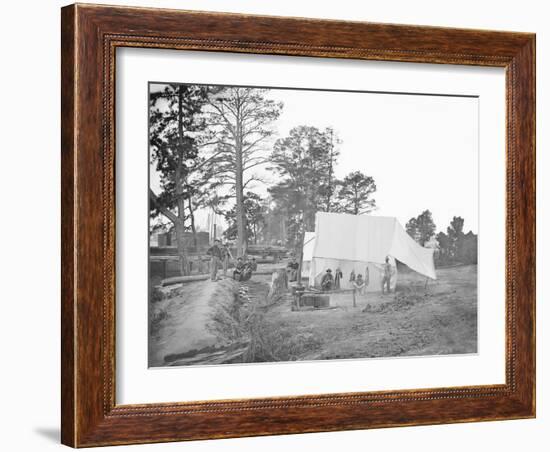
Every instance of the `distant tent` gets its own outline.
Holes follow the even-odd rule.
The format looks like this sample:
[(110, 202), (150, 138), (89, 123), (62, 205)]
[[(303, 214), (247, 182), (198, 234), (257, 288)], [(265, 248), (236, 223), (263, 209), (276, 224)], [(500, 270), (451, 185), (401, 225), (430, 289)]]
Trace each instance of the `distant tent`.
[[(334, 272), (339, 267), (343, 274), (341, 289), (351, 288), (350, 274), (362, 274), (364, 279), (368, 275), (367, 291), (380, 291), (385, 260), (387, 256), (394, 270), (391, 285), (392, 289), (396, 287), (397, 275), (395, 263), (396, 258), (413, 270), (432, 279), (436, 279), (433, 257), (433, 249), (422, 248), (409, 236), (395, 217), (384, 217), (368, 215), (355, 215), (320, 212), (316, 214), (316, 227), (309, 269), (309, 285), (319, 287), (322, 276), (329, 267)], [(311, 246), (309, 242), (304, 241), (304, 257)]]

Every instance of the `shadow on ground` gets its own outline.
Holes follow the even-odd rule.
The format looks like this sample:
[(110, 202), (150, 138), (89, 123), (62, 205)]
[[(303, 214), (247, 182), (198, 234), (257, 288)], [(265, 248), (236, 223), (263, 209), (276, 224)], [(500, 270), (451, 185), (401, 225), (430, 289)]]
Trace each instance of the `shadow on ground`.
[(59, 445), (60, 441), (60, 429), (56, 427), (39, 427), (34, 429), (34, 432), (40, 436), (41, 436), (52, 442), (58, 443)]

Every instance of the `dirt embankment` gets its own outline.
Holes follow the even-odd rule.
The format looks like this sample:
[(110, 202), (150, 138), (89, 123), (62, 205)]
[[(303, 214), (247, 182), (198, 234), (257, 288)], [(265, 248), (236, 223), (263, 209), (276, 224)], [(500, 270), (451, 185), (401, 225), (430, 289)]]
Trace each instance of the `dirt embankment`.
[(150, 321), (149, 366), (161, 366), (228, 362), (241, 354), (248, 341), (241, 326), (240, 317), (240, 301), (238, 293), (239, 285), (229, 278), (215, 282), (209, 281), (192, 282), (166, 291), (164, 299), (151, 304)]

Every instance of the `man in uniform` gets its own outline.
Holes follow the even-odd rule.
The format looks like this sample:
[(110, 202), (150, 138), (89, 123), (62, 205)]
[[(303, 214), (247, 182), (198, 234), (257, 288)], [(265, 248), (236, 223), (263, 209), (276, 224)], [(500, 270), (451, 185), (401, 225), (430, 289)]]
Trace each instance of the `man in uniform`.
[(393, 274), (393, 269), (389, 261), (389, 257), (387, 255), (385, 259), (385, 263), (383, 266), (382, 292), (383, 295), (385, 292), (385, 290), (386, 286), (388, 295), (391, 291), (390, 285), (391, 281), (391, 278)]
[(242, 276), (245, 269), (245, 265), (242, 257), (238, 257), (237, 260), (234, 271), (233, 272), (233, 279), (237, 281), (241, 281), (242, 280)]
[(207, 255), (211, 256), (210, 267), (210, 275), (211, 281), (217, 281), (217, 270), (221, 263), (222, 257), (222, 249), (220, 245), (220, 241), (221, 240), (217, 239), (214, 241), (214, 245), (207, 250)]
[(323, 276), (321, 283), (321, 287), (323, 291), (330, 291), (333, 287), (333, 283), (334, 281), (331, 269), (327, 269), (325, 274)]
[(354, 280), (352, 284), (353, 292), (353, 307), (357, 307), (357, 301), (356, 303), (357, 296), (362, 294), (366, 286), (366, 284), (361, 274), (358, 274), (355, 280)]
[(293, 255), (290, 262), (288, 262), (287, 267), (287, 271), (289, 278), (289, 282), (297, 281), (297, 276), (299, 265), (294, 255)]
[(228, 242), (225, 242), (222, 249), (221, 248), (222, 254), (223, 273), (224, 277), (227, 276), (227, 272), (229, 265), (230, 259), (234, 259), (229, 248), (229, 246)]

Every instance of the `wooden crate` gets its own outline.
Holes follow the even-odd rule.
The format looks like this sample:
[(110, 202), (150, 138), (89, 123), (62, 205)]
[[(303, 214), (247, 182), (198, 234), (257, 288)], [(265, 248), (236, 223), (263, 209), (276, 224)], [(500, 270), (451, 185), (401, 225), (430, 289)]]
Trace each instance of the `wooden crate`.
[(305, 306), (310, 306), (314, 308), (325, 308), (330, 306), (330, 295), (312, 294), (304, 294), (300, 300), (300, 306), (304, 307)]

